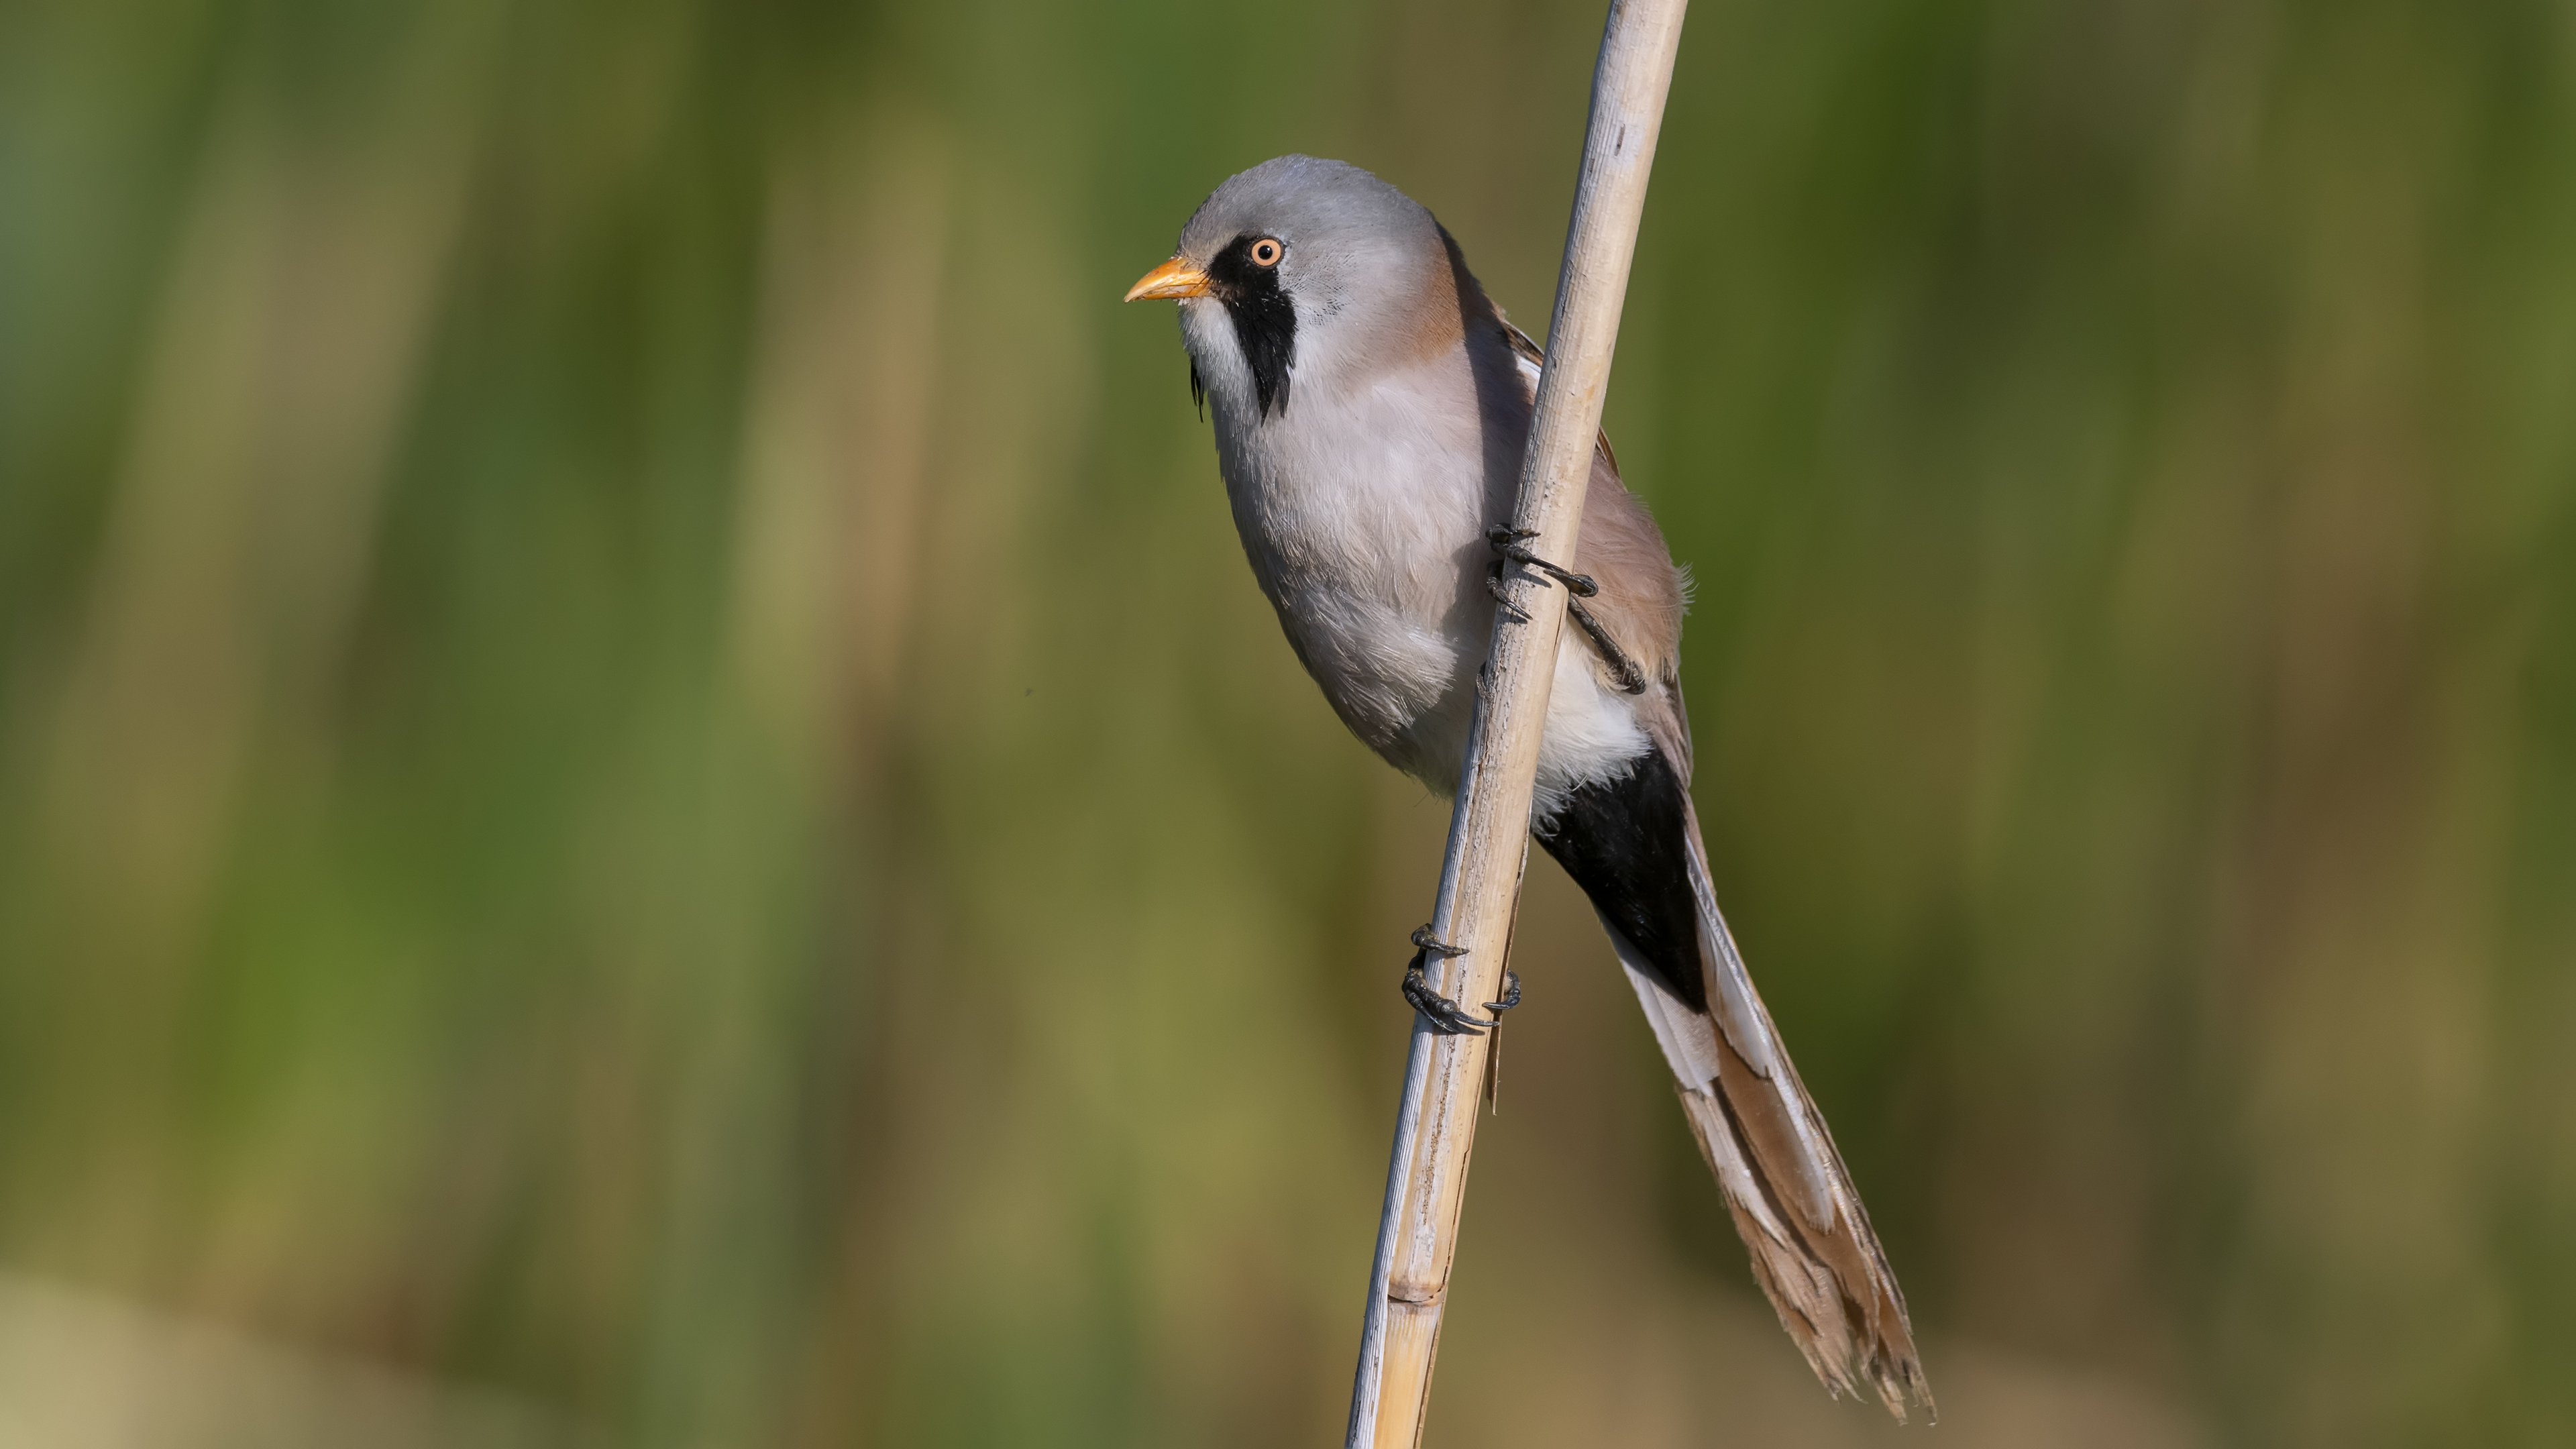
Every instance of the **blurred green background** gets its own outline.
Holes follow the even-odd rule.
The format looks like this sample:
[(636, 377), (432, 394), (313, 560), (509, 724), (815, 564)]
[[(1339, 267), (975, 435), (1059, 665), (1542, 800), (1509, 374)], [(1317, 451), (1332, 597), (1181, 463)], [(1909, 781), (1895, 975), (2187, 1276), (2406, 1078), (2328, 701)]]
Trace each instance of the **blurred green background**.
[[(1353, 159), (1431, 205), (1525, 324), (1546, 319), (1602, 10), (1597, 2), (827, 4), (814, 0), (11, 0), (0, 8), (0, 1437), (23, 1444), (1315, 1445), (1339, 1434), (1407, 1019), (1393, 983), (1431, 894), (1447, 812), (1348, 740), (1299, 671), (1243, 566), (1167, 309), (1117, 303), (1225, 174), (1288, 149)], [(1702, 0), (1690, 16), (1615, 376), (1608, 428), (1699, 587), (1684, 658), (1719, 890), (1908, 1286), (1944, 1422), (1901, 1432), (1817, 1390), (1761, 1304), (1599, 933), (1552, 864), (1533, 865), (1499, 1115), (1484, 1129), (1430, 1425), (1432, 1445), (2576, 1443), (2576, 16), (2539, 0)]]

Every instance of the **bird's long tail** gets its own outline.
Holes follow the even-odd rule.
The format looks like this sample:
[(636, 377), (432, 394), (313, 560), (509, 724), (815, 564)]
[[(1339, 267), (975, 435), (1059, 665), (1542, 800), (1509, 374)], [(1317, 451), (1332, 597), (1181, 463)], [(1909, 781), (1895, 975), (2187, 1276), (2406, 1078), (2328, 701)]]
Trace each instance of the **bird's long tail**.
[(1900, 1421), (1917, 1405), (1930, 1416), (1934, 1407), (1916, 1350), (1903, 1297), (1821, 1114), (1807, 1094), (1747, 973), (1714, 899), (1694, 813), (1687, 820), (1691, 885), (1696, 902), (1708, 1011), (1695, 1009), (1662, 984), (1641, 952), (1605, 916), (1604, 923), (1672, 1070), (1684, 1109), (1750, 1254), (1753, 1269), (1790, 1336), (1829, 1390), (1859, 1396), (1866, 1385)]

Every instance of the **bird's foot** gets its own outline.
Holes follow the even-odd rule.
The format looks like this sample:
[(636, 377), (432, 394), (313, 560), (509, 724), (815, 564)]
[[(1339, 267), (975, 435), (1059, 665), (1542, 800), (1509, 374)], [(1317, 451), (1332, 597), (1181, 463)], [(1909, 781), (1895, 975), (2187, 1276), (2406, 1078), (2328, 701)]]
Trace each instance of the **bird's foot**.
[[(1432, 935), (1428, 924), (1413, 931), (1411, 940), (1417, 949), (1407, 966), (1399, 988), (1404, 998), (1425, 1020), (1433, 1032), (1444, 1035), (1480, 1034), (1496, 1023), (1481, 1021), (1467, 1014), (1464, 1009), (1432, 988), (1426, 970), (1428, 957), (1435, 952), (1446, 958), (1466, 954), (1463, 948), (1444, 943)], [(1516, 982), (1515, 989), (1506, 995), (1517, 1002)]]
[(1481, 1034), (1493, 1024), (1473, 1018), (1462, 1008), (1430, 987), (1417, 956), (1403, 978), (1400, 990), (1405, 999), (1422, 1017), (1433, 1032), (1440, 1035)]
[(1588, 598), (1598, 593), (1598, 585), (1591, 577), (1571, 571), (1540, 557), (1524, 546), (1524, 541), (1537, 536), (1534, 530), (1514, 528), (1506, 525), (1494, 525), (1486, 531), (1487, 542), (1506, 560), (1532, 568), (1562, 584), (1577, 598)]
[(1497, 1016), (1522, 1004), (1522, 990), (1516, 974), (1507, 967), (1504, 973), (1504, 991), (1502, 1000), (1485, 1003), (1486, 1008)]
[(1611, 668), (1621, 692), (1643, 694), (1649, 680), (1644, 671), (1613, 638), (1603, 624), (1582, 601), (1598, 594), (1598, 585), (1590, 576), (1573, 573), (1541, 558), (1522, 545), (1522, 541), (1535, 536), (1534, 531), (1498, 525), (1488, 529), (1486, 539), (1501, 555), (1487, 579), (1487, 589), (1514, 623), (1528, 622), (1530, 615), (1515, 604), (1501, 580), (1505, 563), (1521, 563), (1565, 585), (1572, 596), (1568, 601), (1568, 612)]

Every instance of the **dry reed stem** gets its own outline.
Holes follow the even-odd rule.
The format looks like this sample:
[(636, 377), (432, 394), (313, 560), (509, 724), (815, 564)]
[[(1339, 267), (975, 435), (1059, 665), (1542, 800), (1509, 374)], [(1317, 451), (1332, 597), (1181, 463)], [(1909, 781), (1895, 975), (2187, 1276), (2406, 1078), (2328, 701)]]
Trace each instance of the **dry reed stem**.
[[(1613, 0), (1596, 69), (1591, 112), (1561, 276), (1513, 522), (1541, 558), (1571, 561), (1643, 203), (1683, 19), (1685, 0)], [(1347, 1449), (1411, 1449), (1420, 1439), (1491, 1036), (1434, 1034), (1417, 1018), (1408, 1057), (1346, 1442)], [(1500, 988), (1526, 856), (1534, 779), (1566, 595), (1523, 570), (1506, 570), (1509, 590), (1524, 619), (1498, 609), (1443, 866), (1432, 931), (1464, 954), (1429, 963), (1438, 989), (1462, 1005), (1492, 1000)]]

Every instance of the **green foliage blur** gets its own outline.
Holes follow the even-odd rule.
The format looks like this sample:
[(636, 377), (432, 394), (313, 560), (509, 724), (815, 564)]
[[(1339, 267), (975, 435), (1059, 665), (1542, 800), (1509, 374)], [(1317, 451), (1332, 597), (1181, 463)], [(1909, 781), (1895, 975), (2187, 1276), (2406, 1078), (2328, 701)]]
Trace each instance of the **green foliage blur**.
[[(1343, 735), (1288, 652), (1242, 564), (1167, 307), (1117, 301), (1225, 174), (1291, 149), (1365, 164), (1434, 208), (1521, 322), (1546, 320), (1602, 8), (1587, 2), (825, 4), (812, 0), (19, 0), (0, 8), (0, 1425), (25, 1444), (1316, 1445), (1339, 1435), (1407, 1018), (1394, 991), (1406, 930), (1427, 916), (1446, 812)], [(1698, 585), (1684, 659), (1719, 892), (1907, 1284), (1944, 1423), (1900, 1432), (1817, 1390), (1760, 1303), (1606, 948), (1553, 865), (1534, 863), (1517, 960), (1528, 983), (1475, 1169), (1430, 1444), (2561, 1445), (2576, 1432), (2576, 433), (2576, 10), (2535, 0), (1702, 0), (1690, 16), (1614, 381), (1608, 430)]]

